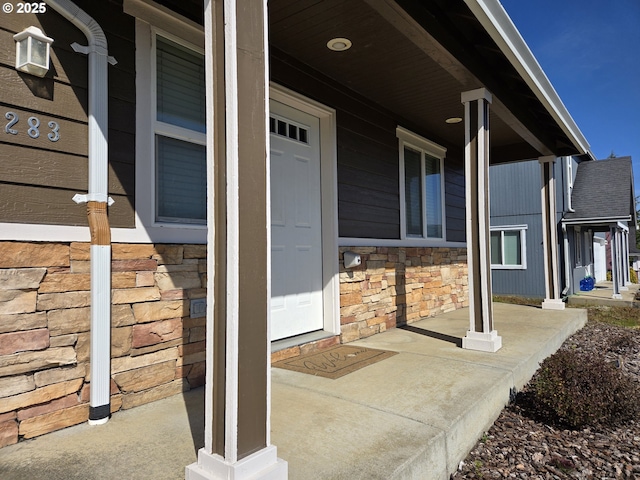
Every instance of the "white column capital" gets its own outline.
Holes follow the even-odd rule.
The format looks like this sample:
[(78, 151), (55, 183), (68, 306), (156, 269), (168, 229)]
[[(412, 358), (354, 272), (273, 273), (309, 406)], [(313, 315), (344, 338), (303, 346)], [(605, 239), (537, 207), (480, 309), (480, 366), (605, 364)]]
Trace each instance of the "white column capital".
[(554, 155), (547, 155), (549, 156), (544, 156), (538, 157), (538, 159), (539, 163), (543, 164), (544, 163), (549, 163), (549, 162), (553, 163), (559, 158)]
[(461, 97), (461, 103), (466, 103), (482, 99), (486, 100), (488, 103), (492, 103), (492, 95), (486, 88), (482, 87), (477, 89), (464, 92), (462, 92)]

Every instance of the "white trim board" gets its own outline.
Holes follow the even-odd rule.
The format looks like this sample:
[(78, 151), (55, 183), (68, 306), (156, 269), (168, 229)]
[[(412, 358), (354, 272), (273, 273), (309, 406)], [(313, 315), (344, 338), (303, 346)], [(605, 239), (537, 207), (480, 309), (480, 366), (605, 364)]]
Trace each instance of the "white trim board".
[(388, 239), (366, 238), (338, 237), (338, 245), (341, 247), (402, 247), (411, 248), (415, 247), (446, 248), (466, 248), (466, 242), (461, 242), (447, 241), (435, 239), (419, 239), (415, 238), (401, 239)]

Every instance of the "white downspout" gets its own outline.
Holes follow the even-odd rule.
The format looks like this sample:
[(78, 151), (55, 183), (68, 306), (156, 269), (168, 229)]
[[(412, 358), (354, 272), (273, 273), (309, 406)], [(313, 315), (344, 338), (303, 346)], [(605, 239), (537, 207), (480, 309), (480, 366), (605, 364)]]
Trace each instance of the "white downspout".
[(575, 213), (575, 211), (572, 206), (572, 199), (573, 181), (574, 183), (573, 176), (572, 158), (573, 157), (569, 156), (564, 157), (565, 161), (564, 169), (566, 178), (565, 186), (566, 190), (567, 210), (568, 212)]
[(86, 48), (75, 43), (71, 45), (74, 51), (88, 55), (89, 82), (88, 86), (89, 162), (88, 195), (74, 195), (73, 200), (77, 203), (87, 203), (88, 216), (91, 239), (90, 255), (91, 261), (91, 342), (90, 361), (91, 367), (89, 424), (100, 424), (108, 422), (110, 411), (111, 279), (111, 240), (107, 209), (114, 201), (108, 196), (108, 63), (115, 64), (115, 59), (108, 57), (107, 41), (105, 34), (96, 21), (69, 0), (46, 0), (47, 4), (68, 20), (86, 35), (89, 44)]
[(564, 250), (565, 279), (565, 287), (563, 290), (563, 295), (568, 295), (571, 290), (571, 278), (570, 265), (569, 252), (570, 254), (567, 226), (565, 223), (562, 223), (563, 240)]

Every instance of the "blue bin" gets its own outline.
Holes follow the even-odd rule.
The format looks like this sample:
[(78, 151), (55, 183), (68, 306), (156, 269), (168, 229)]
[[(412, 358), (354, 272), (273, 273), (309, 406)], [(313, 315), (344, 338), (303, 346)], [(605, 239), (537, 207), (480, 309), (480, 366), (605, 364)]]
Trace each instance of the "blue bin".
[(584, 278), (580, 281), (580, 290), (583, 291), (589, 291), (593, 290), (595, 283), (594, 278), (589, 276)]

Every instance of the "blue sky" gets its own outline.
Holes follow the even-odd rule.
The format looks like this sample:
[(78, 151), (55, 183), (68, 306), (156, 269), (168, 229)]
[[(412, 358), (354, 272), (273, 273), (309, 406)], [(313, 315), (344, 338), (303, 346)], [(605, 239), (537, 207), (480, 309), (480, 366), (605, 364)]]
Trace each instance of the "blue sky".
[(640, 195), (640, 0), (500, 0), (505, 9), (527, 43), (573, 118), (591, 146), (591, 150), (598, 159), (606, 158), (613, 152), (618, 156), (632, 155), (636, 195)]

